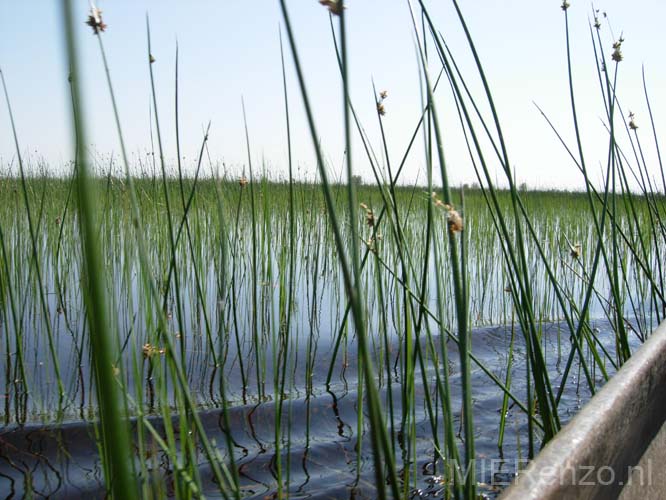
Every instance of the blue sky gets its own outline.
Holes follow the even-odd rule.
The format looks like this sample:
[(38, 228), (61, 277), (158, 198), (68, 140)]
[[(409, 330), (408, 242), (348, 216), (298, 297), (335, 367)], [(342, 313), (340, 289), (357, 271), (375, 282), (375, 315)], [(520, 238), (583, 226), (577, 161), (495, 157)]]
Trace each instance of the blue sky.
[[(172, 165), (175, 157), (174, 106), (174, 61), (176, 42), (180, 51), (181, 145), (186, 167), (192, 171), (205, 126), (211, 120), (210, 151), (214, 161), (225, 164), (234, 176), (247, 163), (241, 102), (245, 101), (254, 169), (275, 177), (286, 176), (286, 141), (278, 31), (282, 22), (278, 1), (141, 1), (99, 0), (108, 29), (103, 35), (125, 135), (134, 168), (145, 162), (151, 147), (150, 100), (145, 21), (146, 12), (150, 17), (159, 114), (166, 155)], [(557, 0), (485, 0), (461, 3), (494, 93), (518, 180), (535, 187), (582, 187), (580, 175), (534, 106), (536, 101), (556, 124), (568, 142), (573, 139), (565, 60), (564, 17)], [(28, 2), (0, 1), (0, 64), (7, 83), (23, 152), (34, 166), (44, 164), (53, 172), (62, 172), (72, 155), (66, 65), (64, 61), (59, 2), (44, 0)], [(382, 151), (371, 83), (389, 92), (384, 120), (391, 162), (398, 163), (420, 114), (419, 73), (407, 1), (349, 0), (347, 12), (350, 53), (351, 97), (377, 153)], [(666, 12), (664, 0), (600, 1), (594, 6), (609, 15), (601, 21), (605, 55), (610, 58), (612, 41), (622, 35), (624, 60), (619, 66), (618, 94), (625, 114), (633, 110), (653, 174), (657, 174), (641, 77), (644, 64), (658, 133), (666, 129), (666, 69), (662, 62), (666, 39), (662, 25)], [(343, 155), (341, 90), (326, 9), (315, 0), (293, 0), (288, 3), (325, 154), (332, 172), (340, 171)], [(607, 152), (603, 113), (589, 31), (591, 3), (570, 0), (569, 14), (573, 47), (574, 76), (588, 164), (597, 173)], [(97, 41), (84, 23), (90, 6), (86, 1), (73, 2), (80, 22), (76, 33), (82, 59), (91, 151), (104, 165), (119, 149)], [(475, 180), (449, 95), (443, 85), (437, 97), (451, 179), (455, 184)], [(428, 1), (434, 21), (447, 41), (477, 95), (481, 91), (460, 26), (448, 1)], [(301, 176), (314, 176), (314, 155), (288, 50), (288, 73), (295, 161)], [(0, 168), (6, 171), (16, 157), (4, 101), (0, 107)], [(425, 180), (423, 153), (420, 145), (410, 158), (404, 181)], [(354, 144), (355, 170), (369, 180), (371, 174), (357, 139)]]

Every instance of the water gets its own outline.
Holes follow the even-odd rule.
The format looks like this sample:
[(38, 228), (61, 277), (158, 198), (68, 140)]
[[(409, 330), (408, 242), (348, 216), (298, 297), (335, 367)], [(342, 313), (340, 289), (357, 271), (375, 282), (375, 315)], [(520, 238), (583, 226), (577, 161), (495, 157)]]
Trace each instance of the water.
[[(290, 399), (285, 401), (282, 417), (282, 468), (289, 471), (289, 495), (293, 498), (377, 498), (367, 418), (362, 435), (357, 432), (358, 400), (355, 343), (348, 342), (346, 363), (340, 363), (330, 386), (325, 385), (325, 376), (331, 353), (331, 343), (320, 343), (312, 357), (314, 369), (310, 385), (302, 369), (296, 369)], [(70, 416), (59, 424), (9, 423), (0, 429), (0, 493), (7, 498), (20, 498), (31, 495), (53, 498), (97, 498), (105, 495), (104, 477), (96, 443), (94, 424)], [(237, 363), (230, 363), (227, 378), (232, 404), (229, 410), (230, 431), (243, 497), (254, 499), (274, 498), (276, 490), (275, 406), (270, 383), (261, 401), (251, 391), (254, 382), (250, 379), (244, 384), (239, 375)], [(526, 415), (515, 405), (509, 405), (503, 448), (499, 449), (497, 443), (503, 394), (478, 365), (472, 364), (472, 373), (477, 479), (484, 494), (493, 499), (526, 463), (528, 452)], [(407, 450), (399, 431), (401, 411), (399, 385), (395, 379), (392, 384), (396, 453), (399, 471), (407, 464), (417, 473), (415, 484), (409, 487), (412, 498), (439, 498), (443, 496), (442, 463), (437, 461), (430, 421), (425, 406), (421, 372), (416, 370), (415, 449)], [(477, 328), (472, 334), (472, 351), (484, 367), (504, 381), (511, 337), (511, 326)], [(543, 345), (551, 381), (557, 390), (571, 345), (564, 323), (543, 324)], [(166, 495), (173, 495), (174, 466), (172, 461), (149, 436), (146, 440), (146, 456), (135, 458), (144, 461), (155, 485), (160, 485)], [(558, 408), (563, 424), (570, 419), (591, 396), (578, 365), (574, 364)], [(213, 404), (199, 412), (207, 434), (224, 457), (227, 453), (225, 428), (221, 410)], [(519, 400), (525, 401), (525, 354), (522, 334), (516, 326), (511, 390)], [(455, 412), (454, 425), (460, 427), (460, 380), (457, 351), (453, 342), (449, 341), (451, 396)], [(205, 456), (200, 452), (199, 467), (204, 495), (211, 497), (221, 496)], [(613, 334), (607, 321), (593, 322), (599, 342), (612, 349)], [(161, 419), (156, 415), (149, 419), (160, 433), (164, 430)], [(381, 386), (384, 405), (388, 399), (387, 381), (384, 376)], [(601, 386), (604, 382), (600, 369), (593, 370), (595, 383)], [(443, 435), (443, 421), (440, 411), (436, 416), (439, 436)], [(426, 380), (433, 381), (435, 373), (431, 366), (425, 375)], [(307, 353), (305, 345), (297, 351), (302, 361)], [(437, 407), (437, 397), (430, 382), (431, 397)], [(641, 343), (633, 336), (633, 350)], [(179, 436), (178, 419), (174, 417), (173, 422)], [(417, 457), (416, 463), (407, 460), (406, 456)], [(612, 374), (613, 368), (610, 364), (606, 368)], [(137, 424), (133, 419), (133, 436)], [(359, 442), (362, 452), (357, 455)]]
[[(342, 327), (347, 301), (339, 260), (318, 186), (299, 187), (294, 237), (289, 224), (286, 189), (277, 185), (262, 188), (256, 224), (248, 209), (249, 201), (235, 183), (227, 186), (226, 219), (232, 230), (223, 232), (218, 219), (212, 183), (199, 191), (189, 219), (191, 240), (183, 233), (175, 251), (175, 273), (169, 278), (171, 256), (160, 192), (148, 182), (141, 190), (143, 229), (148, 248), (147, 265), (141, 265), (124, 189), (107, 189), (103, 221), (99, 231), (105, 266), (110, 329), (120, 352), (117, 377), (132, 417), (144, 413), (161, 433), (165, 414), (178, 429), (182, 390), (168, 366), (174, 358), (183, 369), (186, 387), (208, 435), (227, 462), (229, 435), (244, 498), (270, 499), (276, 491), (275, 400), (274, 373), (285, 376), (280, 445), (281, 461), (291, 497), (375, 498), (377, 494), (366, 415), (360, 432), (357, 341), (351, 319)], [(33, 254), (21, 206), (0, 203), (0, 217), (9, 253), (0, 296), (0, 358), (4, 363), (0, 381), (0, 495), (22, 497), (30, 494), (64, 498), (104, 496), (104, 479), (93, 427), (98, 413), (84, 296), (81, 248), (76, 219), (62, 216), (59, 203), (46, 210), (37, 244), (46, 308), (42, 307), (34, 265), (25, 257)], [(408, 479), (404, 491), (414, 497), (442, 497), (447, 486), (441, 482), (445, 464), (437, 461), (436, 440), (444, 443), (444, 421), (435, 381), (445, 368), (449, 374), (455, 432), (460, 432), (461, 385), (457, 345), (449, 340), (449, 366), (440, 364), (440, 326), (428, 315), (419, 323), (421, 285), (427, 309), (438, 312), (437, 274), (443, 279), (441, 323), (452, 330), (456, 318), (450, 263), (444, 247), (440, 267), (425, 246), (426, 193), (402, 190), (399, 204), (407, 209), (400, 246), (386, 226), (382, 239), (360, 220), (360, 234), (373, 247), (360, 278), (368, 337), (401, 480)], [(528, 428), (525, 412), (527, 370), (523, 335), (517, 327), (487, 325), (510, 324), (515, 305), (508, 288), (510, 271), (502, 258), (502, 246), (478, 192), (476, 205), (470, 197), (467, 211), (469, 302), (473, 355), (472, 376), (477, 478), (485, 495), (495, 496), (529, 457)], [(544, 320), (563, 317), (562, 306), (575, 318), (587, 290), (597, 242), (584, 197), (575, 198), (578, 205), (562, 212), (560, 195), (535, 197), (535, 231), (565, 302), (559, 304), (534, 240), (526, 242), (526, 258), (531, 278), (533, 315)], [(641, 333), (650, 331), (660, 316), (649, 281), (634, 260), (627, 258), (622, 304), (609, 303), (609, 272), (602, 264), (596, 275), (589, 317), (615, 317), (609, 308), (618, 306)], [(570, 334), (563, 322), (543, 322), (542, 342), (551, 383), (557, 392), (571, 348)], [(135, 457), (161, 495), (174, 494), (174, 460), (149, 437), (143, 437), (144, 451)], [(413, 407), (408, 413), (407, 432), (402, 429), (402, 389), (410, 384), (403, 366), (406, 349), (401, 334), (420, 331), (425, 373), (416, 368)], [(567, 422), (592, 394), (579, 365), (574, 362), (559, 404), (560, 421)], [(497, 446), (503, 393), (489, 375), (505, 382), (512, 332), (515, 336), (510, 388), (518, 402), (509, 404), (503, 447)], [(616, 353), (610, 323), (593, 321), (596, 339), (609, 350), (605, 370), (612, 375)], [(206, 496), (220, 495), (205, 455), (198, 449), (201, 486)], [(654, 243), (645, 258), (647, 268), (658, 268), (660, 243)], [(585, 348), (593, 385), (602, 385), (604, 377)], [(433, 241), (447, 241), (447, 227), (444, 218), (434, 225)], [(362, 201), (379, 207), (379, 192), (370, 188), (360, 192)], [(337, 332), (345, 334), (336, 359), (331, 360)], [(568, 241), (582, 243), (583, 254), (573, 258)], [(231, 424), (223, 426), (223, 393)], [(410, 249), (404, 270), (399, 250)], [(278, 354), (286, 353), (285, 364), (274, 367)], [(434, 414), (427, 412), (426, 395), (430, 397)], [(631, 332), (632, 350), (641, 342)], [(538, 450), (541, 435), (537, 429), (534, 446)], [(331, 382), (326, 383), (329, 366), (333, 366)], [(431, 332), (433, 349), (423, 336)], [(17, 354), (23, 351), (23, 371)], [(166, 312), (166, 325), (157, 324)], [(293, 251), (294, 275), (289, 271)]]

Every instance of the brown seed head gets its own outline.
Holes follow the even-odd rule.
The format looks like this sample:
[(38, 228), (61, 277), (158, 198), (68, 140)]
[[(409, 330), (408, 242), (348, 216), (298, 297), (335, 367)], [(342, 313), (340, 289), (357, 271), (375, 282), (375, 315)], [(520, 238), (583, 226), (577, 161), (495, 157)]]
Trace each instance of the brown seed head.
[(242, 176), (239, 180), (239, 184), (241, 188), (243, 188), (249, 183), (248, 179), (244, 176)]
[(385, 114), (385, 110), (384, 106), (382, 102), (378, 102), (377, 105), (377, 111), (380, 116), (384, 116)]
[(370, 227), (374, 227), (375, 223), (375, 217), (373, 212), (371, 211), (373, 210), (367, 210), (366, 215), (366, 224)]
[(342, 4), (340, 0), (319, 0), (320, 4), (328, 8), (329, 12), (334, 15), (338, 15), (339, 16), (342, 12), (342, 8), (343, 8)]
[(144, 359), (149, 359), (156, 355), (163, 355), (167, 352), (165, 348), (159, 348), (149, 343), (147, 343), (142, 346), (142, 352)]
[(86, 22), (86, 24), (92, 28), (94, 34), (98, 34), (105, 31), (107, 26), (103, 21), (101, 15), (102, 11), (93, 6)]
[(570, 254), (572, 258), (576, 259), (580, 258), (580, 257), (582, 253), (582, 247), (580, 243), (576, 243), (578, 244), (573, 245), (570, 250)]
[(377, 252), (377, 248), (375, 244), (375, 238), (371, 237), (369, 239), (365, 241), (366, 246), (367, 246), (370, 251), (376, 254)]
[(142, 350), (143, 358), (148, 359), (154, 355), (156, 351), (156, 348), (152, 345), (153, 344), (147, 343), (143, 345)]
[(463, 220), (459, 213), (451, 207), (448, 212), (448, 216), (447, 216), (449, 231), (452, 233), (461, 232), (463, 229)]
[(447, 212), (446, 216), (447, 220), (448, 228), (451, 233), (461, 232), (464, 226), (462, 217), (457, 210), (455, 210), (454, 206), (450, 204), (444, 202), (437, 198), (436, 192), (432, 192), (432, 197), (434, 201), (435, 206), (441, 208)]
[(612, 48), (613, 46), (612, 60), (619, 63), (623, 60), (623, 56), (621, 50), (621, 46), (624, 40), (621, 36), (617, 41), (613, 43)]
[(637, 130), (638, 128), (638, 126), (636, 124), (634, 119), (635, 117), (634, 113), (630, 111), (629, 114), (629, 120), (630, 118), (629, 124), (629, 128), (632, 130)]
[(619, 63), (620, 62), (623, 60), (623, 56), (621, 51), (619, 47), (615, 48), (612, 54), (612, 60)]
[(364, 203), (360, 203), (361, 208), (366, 211), (366, 224), (370, 227), (374, 227), (375, 223), (375, 216), (373, 211)]

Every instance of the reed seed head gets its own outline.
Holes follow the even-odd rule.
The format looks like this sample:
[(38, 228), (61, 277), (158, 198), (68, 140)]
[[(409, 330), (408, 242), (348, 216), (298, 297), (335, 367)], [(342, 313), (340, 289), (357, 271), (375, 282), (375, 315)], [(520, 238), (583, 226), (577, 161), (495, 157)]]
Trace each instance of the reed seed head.
[(613, 51), (612, 56), (613, 61), (620, 63), (623, 59), (623, 56), (621, 51), (619, 47)]
[(572, 258), (577, 259), (582, 255), (582, 247), (580, 243), (576, 243), (575, 245), (571, 246), (570, 253), (570, 254)]
[(447, 212), (447, 222), (450, 233), (455, 233), (463, 231), (464, 225), (463, 219), (457, 210), (455, 210), (454, 206), (450, 204), (444, 202), (438, 198), (436, 192), (432, 192), (431, 195), (433, 202), (435, 206), (441, 208)]
[(452, 233), (461, 232), (463, 229), (463, 220), (459, 213), (450, 206), (447, 217), (448, 224), (449, 230)]
[(380, 116), (384, 116), (385, 114), (385, 108), (383, 102), (388, 96), (388, 92), (386, 90), (382, 90), (379, 94), (379, 98), (376, 104), (377, 110)]
[(107, 26), (103, 21), (101, 16), (102, 12), (101, 10), (93, 6), (87, 19), (86, 24), (93, 29), (93, 33), (97, 35), (101, 32), (103, 32), (106, 30)]
[(338, 15), (339, 16), (342, 12), (343, 6), (341, 0), (319, 0), (320, 4), (328, 8), (329, 12), (334, 15)]
[(370, 237), (369, 239), (365, 241), (365, 243), (368, 248), (368, 250), (376, 254), (377, 254), (377, 249), (376, 244), (375, 246), (376, 241), (374, 237)]
[(142, 349), (142, 353), (144, 358), (150, 358), (153, 354), (154, 347), (149, 343), (147, 343), (143, 345)]
[(638, 127), (635, 122), (635, 116), (633, 112), (631, 111), (629, 111), (629, 128), (632, 130), (636, 130), (639, 128)]
[(159, 348), (155, 346), (150, 343), (145, 343), (142, 348), (142, 352), (144, 359), (149, 359), (157, 355), (161, 355), (165, 354), (166, 350), (165, 348)]
[(149, 56), (149, 60), (150, 64), (152, 64), (156, 61), (155, 57), (151, 54)]
[(622, 61), (623, 60), (623, 56), (621, 50), (621, 46), (624, 40), (621, 36), (620, 39), (614, 43), (613, 42), (613, 47), (612, 60), (618, 63)]
[(567, 0), (563, 0), (561, 5), (561, 9), (564, 11), (566, 11), (570, 6), (569, 2)]
[(370, 228), (374, 227), (376, 219), (373, 211), (364, 203), (360, 203), (361, 208), (366, 212), (365, 216), (366, 218), (366, 223)]
[(239, 184), (241, 188), (244, 188), (249, 182), (247, 178), (243, 175), (239, 180)]

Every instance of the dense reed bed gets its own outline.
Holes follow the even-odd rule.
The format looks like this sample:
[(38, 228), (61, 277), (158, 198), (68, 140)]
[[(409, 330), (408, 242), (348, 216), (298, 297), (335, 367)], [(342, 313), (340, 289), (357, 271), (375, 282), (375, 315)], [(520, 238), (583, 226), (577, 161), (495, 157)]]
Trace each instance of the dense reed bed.
[[(364, 495), (400, 498), (415, 496), (428, 476), (441, 496), (472, 499), (477, 495), (475, 382), (482, 375), (501, 395), (497, 409), (497, 448), (501, 457), (509, 409), (521, 413), (516, 453), (532, 458), (569, 417), (560, 410), (568, 386), (591, 396), (664, 317), (664, 189), (646, 165), (634, 120), (623, 120), (614, 90), (621, 40), (614, 41), (612, 60), (603, 60), (605, 46), (595, 22), (591, 27), (593, 48), (602, 60), (598, 73), (608, 130), (608, 160), (601, 186), (591, 182), (578, 132), (574, 83), (569, 90), (577, 143), (567, 147), (581, 172), (580, 192), (527, 192), (516, 185), (498, 114), (470, 33), (466, 33), (478, 74), (463, 77), (423, 2), (411, 6), (423, 92), (422, 114), (402, 158), (389, 158), (382, 127), (384, 94), (376, 92), (377, 118), (383, 144), (370, 145), (349, 98), (344, 5), (328, 1), (342, 84), (346, 145), (345, 182), (334, 182), (322, 154), (307, 91), (307, 72), (301, 66), (286, 3), (282, 2), (285, 58), (294, 63), (299, 89), (284, 88), (286, 148), (290, 153), (290, 101), (298, 94), (306, 110), (318, 170), (311, 182), (294, 181), (291, 163), (289, 179), (279, 183), (257, 174), (246, 124), (248, 160), (242, 176), (228, 173), (207, 155), (207, 132), (203, 135), (195, 177), (183, 177), (181, 165), (166, 164), (152, 71), (150, 75), (157, 143), (151, 175), (136, 176), (128, 162), (119, 113), (115, 113), (121, 155), (94, 163), (84, 147), (87, 117), (79, 91), (78, 59), (69, 24), (64, 29), (71, 71), (75, 150), (69, 176), (53, 178), (21, 159), (20, 139), (15, 133), (17, 160), (0, 180), (0, 286), (4, 405), (2, 416), (5, 427), (93, 420), (106, 489), (116, 498), (164, 496), (201, 497), (213, 484), (224, 498), (247, 496), (242, 484), (244, 458), (234, 437), (238, 407), (271, 408), (270, 455), (271, 481), (264, 490), (278, 499), (293, 496), (291, 453), (299, 432), (310, 433), (310, 400), (353, 390), (357, 404), (349, 434), (356, 437), (351, 462), (358, 479), (369, 469), (372, 476), (353, 487)], [(474, 188), (449, 186), (443, 138), (434, 93), (450, 92), (479, 182)], [(474, 353), (475, 332), (487, 325), (509, 325), (512, 333), (499, 371)], [(351, 135), (365, 151), (377, 183), (365, 186), (354, 174)], [(399, 182), (406, 157), (422, 154), (427, 181), (410, 187)], [(116, 110), (111, 68), (106, 65), (101, 15), (94, 9), (90, 18), (108, 76), (108, 95)], [(167, 463), (170, 486), (165, 489), (149, 458), (159, 452)], [(477, 96), (468, 92), (467, 79), (480, 77), (485, 92)], [(212, 439), (206, 423), (213, 410), (222, 432)], [(489, 166), (498, 165), (505, 176), (500, 190)], [(428, 444), (427, 474), (421, 468), (424, 439)], [(64, 20), (71, 24), (70, 2), (63, 2)], [(609, 327), (610, 336), (596, 328), (600, 319)], [(416, 151), (415, 137), (422, 137), (424, 151)], [(151, 65), (150, 26), (146, 62)], [(462, 27), (466, 23), (454, 0)], [(443, 183), (433, 184), (435, 171)]]

